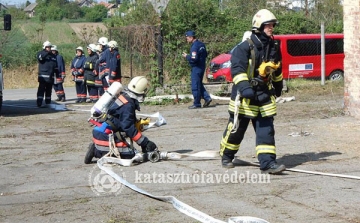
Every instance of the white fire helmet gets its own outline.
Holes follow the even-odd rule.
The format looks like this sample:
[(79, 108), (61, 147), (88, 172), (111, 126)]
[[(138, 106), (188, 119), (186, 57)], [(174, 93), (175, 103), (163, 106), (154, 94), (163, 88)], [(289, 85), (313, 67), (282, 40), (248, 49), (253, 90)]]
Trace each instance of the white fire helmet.
[(75, 49), (77, 50), (82, 50), (80, 51), (84, 52), (83, 47), (80, 46)]
[(51, 48), (52, 51), (58, 51), (57, 46), (56, 45), (52, 45)]
[(93, 53), (94, 51), (94, 53), (98, 51), (98, 47), (94, 44), (89, 44), (87, 47), (87, 49), (90, 49)]
[(117, 49), (118, 47), (118, 43), (116, 41), (112, 40), (113, 41), (108, 42), (108, 47), (110, 48)]
[(105, 46), (108, 44), (108, 38), (106, 37), (100, 37), (98, 41), (98, 44)]
[(276, 18), (273, 13), (266, 9), (261, 9), (255, 14), (252, 20), (252, 30), (260, 30), (262, 27), (262, 25), (273, 22), (273, 23), (278, 24), (278, 20)]
[(148, 87), (148, 80), (143, 76), (137, 76), (132, 79), (128, 85), (128, 90), (136, 94), (141, 95), (145, 95), (147, 93)]
[(52, 45), (49, 41), (45, 41), (43, 44), (43, 49), (45, 49), (47, 47), (51, 47)]

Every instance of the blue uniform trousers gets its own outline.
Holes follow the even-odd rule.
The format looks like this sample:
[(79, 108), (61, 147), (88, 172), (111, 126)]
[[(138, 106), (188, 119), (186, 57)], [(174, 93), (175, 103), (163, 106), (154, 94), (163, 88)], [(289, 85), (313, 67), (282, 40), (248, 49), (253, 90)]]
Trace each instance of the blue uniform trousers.
[(204, 69), (199, 68), (195, 67), (192, 67), (191, 74), (191, 88), (194, 99), (194, 106), (199, 107), (201, 107), (201, 101), (202, 97), (205, 101), (209, 101), (211, 98), (207, 91), (206, 90), (202, 82), (204, 74)]

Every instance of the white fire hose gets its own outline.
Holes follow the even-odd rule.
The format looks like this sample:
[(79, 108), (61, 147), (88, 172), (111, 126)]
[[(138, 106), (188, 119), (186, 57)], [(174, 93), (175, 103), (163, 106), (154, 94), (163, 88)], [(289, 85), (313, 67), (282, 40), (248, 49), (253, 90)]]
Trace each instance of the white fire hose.
[[(124, 165), (124, 159), (120, 159), (109, 157), (103, 157), (97, 161), (97, 164), (100, 169), (104, 171), (115, 179), (122, 184), (131, 189), (137, 192), (152, 198), (162, 201), (167, 202), (172, 204), (174, 208), (190, 217), (191, 217), (201, 222), (206, 223), (226, 223), (226, 222), (214, 218), (194, 208), (179, 200), (173, 196), (159, 196), (153, 195), (148, 192), (143, 190), (135, 185), (130, 183), (118, 175), (110, 168), (103, 165), (109, 163), (113, 163), (121, 165)], [(232, 217), (228, 219), (227, 223), (269, 223), (269, 222), (259, 218), (247, 216), (240, 216), (236, 217)], [(184, 157), (183, 154), (179, 154), (173, 153), (174, 157)], [(191, 156), (190, 154), (187, 155)]]
[[(179, 211), (201, 222), (206, 223), (226, 223), (226, 222), (216, 219), (188, 205), (183, 202), (172, 196), (156, 196), (149, 193), (128, 182), (124, 179), (118, 175), (110, 168), (103, 165), (107, 163), (112, 163), (124, 166), (131, 166), (135, 160), (135, 162), (140, 162), (144, 161), (144, 154), (138, 152), (133, 159), (121, 159), (110, 157), (103, 157), (97, 161), (99, 168), (107, 173), (119, 182), (129, 188), (137, 192), (155, 199), (170, 203)], [(209, 158), (219, 158), (219, 151), (212, 151), (208, 150), (195, 153), (188, 154), (184, 154), (173, 152), (158, 152), (160, 159), (165, 160), (167, 159), (172, 160), (176, 160), (181, 159), (186, 157)], [(299, 169), (289, 168), (285, 171), (297, 172), (311, 174), (328, 176), (360, 180), (360, 177), (340, 174), (325, 173), (321, 172), (301, 170)], [(265, 220), (259, 218), (248, 216), (240, 216), (236, 217), (232, 217), (228, 219), (227, 223), (270, 223)], [(259, 166), (259, 163), (244, 161), (239, 159), (235, 159), (232, 161), (236, 164), (242, 164), (255, 166)]]

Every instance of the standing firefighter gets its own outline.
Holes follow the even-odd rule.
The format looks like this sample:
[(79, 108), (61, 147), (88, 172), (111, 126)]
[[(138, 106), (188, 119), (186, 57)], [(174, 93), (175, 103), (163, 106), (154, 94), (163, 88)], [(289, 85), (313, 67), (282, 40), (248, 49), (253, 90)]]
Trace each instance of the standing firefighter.
[(100, 95), (102, 95), (109, 86), (107, 79), (109, 78), (109, 69), (107, 69), (107, 66), (106, 55), (110, 54), (110, 52), (108, 49), (108, 38), (104, 37), (100, 37), (98, 41), (99, 49), (99, 58), (96, 63), (96, 71), (98, 75), (97, 76), (95, 81), (95, 85), (99, 88)]
[(71, 66), (71, 70), (73, 78), (73, 80), (75, 83), (75, 85), (77, 97), (76, 103), (81, 103), (86, 102), (87, 91), (85, 82), (84, 73), (84, 66), (86, 58), (84, 54), (84, 52), (83, 47), (80, 46), (76, 48), (76, 54), (72, 61)]
[(66, 75), (65, 72), (65, 63), (63, 58), (58, 52), (57, 46), (56, 45), (52, 45), (51, 49), (52, 53), (56, 56), (57, 64), (57, 68), (55, 73), (56, 77), (55, 78), (54, 89), (57, 96), (57, 99), (54, 101), (60, 101), (65, 102), (66, 98), (65, 97), (65, 92), (63, 87), (63, 83)]
[(260, 165), (260, 170), (264, 173), (276, 174), (285, 170), (285, 166), (276, 164), (275, 132), (273, 122), (276, 111), (275, 95), (280, 97), (282, 90), (282, 70), (280, 64), (281, 58), (281, 54), (273, 38), (273, 30), (278, 21), (272, 12), (266, 9), (262, 9), (254, 15), (252, 22), (252, 34), (247, 40), (242, 42), (233, 49), (231, 60), (231, 72), (234, 84), (232, 90), (231, 99), (229, 105), (229, 112), (230, 116), (220, 144), (220, 154), (222, 157), (222, 166), (225, 168), (234, 168), (232, 161), (239, 148), (249, 123), (251, 121), (256, 134), (256, 152)]
[(109, 82), (110, 86), (113, 82), (121, 82), (121, 63), (120, 54), (118, 50), (118, 43), (115, 41), (113, 40), (108, 43), (108, 45), (110, 53), (109, 63), (107, 65), (109, 68), (109, 74), (110, 74), (109, 78)]
[(89, 99), (88, 103), (96, 103), (96, 102), (99, 98), (99, 92), (98, 87), (95, 86), (95, 81), (97, 74), (95, 69), (96, 61), (98, 60), (97, 47), (95, 44), (89, 44), (87, 47), (88, 56), (86, 59), (84, 66), (84, 73), (89, 96), (90, 100)]
[(41, 108), (44, 97), (45, 94), (45, 104), (49, 104), (51, 103), (51, 99), (52, 89), (54, 81), (54, 77), (57, 67), (57, 63), (55, 55), (51, 53), (51, 44), (48, 40), (43, 43), (43, 50), (37, 53), (38, 67), (38, 80), (39, 84), (37, 94), (37, 106)]

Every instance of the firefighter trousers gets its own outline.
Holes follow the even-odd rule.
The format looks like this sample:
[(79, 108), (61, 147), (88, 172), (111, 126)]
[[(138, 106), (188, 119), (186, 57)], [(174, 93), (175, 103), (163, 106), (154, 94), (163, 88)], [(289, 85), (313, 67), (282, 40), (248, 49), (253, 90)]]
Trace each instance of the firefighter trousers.
[(38, 107), (40, 107), (44, 99), (44, 94), (45, 96), (45, 104), (50, 104), (51, 102), (51, 97), (53, 84), (50, 82), (51, 83), (45, 82), (39, 82), (39, 84), (37, 94), (37, 103)]
[(234, 115), (230, 114), (229, 120), (226, 128), (223, 134), (222, 139), (220, 145), (220, 154), (223, 158), (227, 159), (232, 160), (239, 149), (241, 143), (243, 139), (248, 126), (251, 120), (256, 136), (256, 152), (258, 159), (260, 163), (260, 169), (264, 170), (270, 167), (274, 163), (276, 163), (276, 156), (275, 137), (275, 132), (273, 122), (273, 117), (263, 117), (259, 116), (253, 119), (243, 117), (239, 116), (238, 123), (238, 127), (236, 131), (232, 133), (232, 128), (234, 125)]

